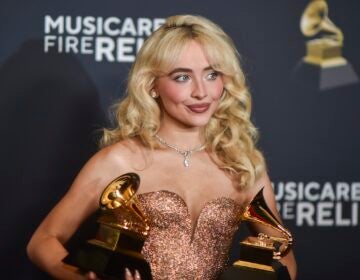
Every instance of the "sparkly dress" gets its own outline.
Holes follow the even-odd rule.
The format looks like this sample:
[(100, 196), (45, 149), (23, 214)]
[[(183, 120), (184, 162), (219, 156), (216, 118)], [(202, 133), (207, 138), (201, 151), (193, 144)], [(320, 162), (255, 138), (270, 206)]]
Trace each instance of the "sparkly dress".
[(142, 252), (146, 260), (150, 263), (153, 277), (154, 280), (166, 279), (173, 280), (177, 279), (191, 280), (195, 279), (210, 280), (215, 280), (224, 267), (226, 263), (233, 236), (239, 225), (239, 221), (238, 217), (242, 213), (243, 209), (239, 204), (230, 198), (222, 197), (208, 201), (204, 206), (193, 229), (192, 228), (190, 215), (186, 203), (178, 194), (168, 191), (161, 191), (139, 194), (138, 197), (143, 207), (143, 209), (150, 221), (150, 233), (144, 245)]

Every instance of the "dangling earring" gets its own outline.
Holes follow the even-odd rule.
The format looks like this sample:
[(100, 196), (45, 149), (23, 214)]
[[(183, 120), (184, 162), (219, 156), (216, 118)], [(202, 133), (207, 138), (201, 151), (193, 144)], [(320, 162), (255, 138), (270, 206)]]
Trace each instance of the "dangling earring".
[(152, 89), (151, 93), (151, 97), (155, 99), (159, 97), (159, 96), (154, 89), (153, 91)]

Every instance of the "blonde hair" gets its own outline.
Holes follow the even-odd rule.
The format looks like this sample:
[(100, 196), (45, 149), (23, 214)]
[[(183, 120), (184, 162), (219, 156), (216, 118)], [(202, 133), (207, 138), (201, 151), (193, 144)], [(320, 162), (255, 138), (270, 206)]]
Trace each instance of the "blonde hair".
[(216, 111), (205, 128), (204, 134), (207, 151), (211, 154), (216, 154), (212, 158), (220, 168), (228, 171), (238, 179), (239, 186), (243, 188), (252, 186), (257, 178), (265, 171), (265, 163), (262, 155), (255, 145), (258, 138), (258, 132), (250, 120), (251, 106), (251, 97), (245, 83), (245, 77), (239, 62), (239, 55), (232, 41), (224, 31), (217, 25), (204, 17), (189, 15), (176, 15), (168, 18), (164, 24), (147, 39), (137, 55), (136, 59), (130, 70), (126, 97), (115, 106), (115, 117), (118, 125), (113, 129), (104, 129), (104, 134), (101, 140), (101, 146), (106, 146), (116, 142), (138, 136), (146, 147), (153, 149), (159, 147), (154, 137), (160, 127), (161, 111), (158, 103), (149, 95), (155, 84), (156, 78), (164, 74), (177, 60), (182, 50), (190, 40), (194, 40), (202, 46), (209, 61), (214, 70), (222, 74), (224, 85), (224, 92), (218, 107)]

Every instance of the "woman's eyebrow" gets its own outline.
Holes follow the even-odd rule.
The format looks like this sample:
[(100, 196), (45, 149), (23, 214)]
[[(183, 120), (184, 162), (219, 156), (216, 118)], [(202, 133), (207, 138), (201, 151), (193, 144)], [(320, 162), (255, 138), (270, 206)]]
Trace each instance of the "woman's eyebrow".
[[(175, 73), (182, 72), (190, 73), (194, 71), (193, 70), (189, 68), (188, 68), (178, 67), (180, 68), (176, 68), (169, 72), (168, 75), (171, 75)], [(210, 66), (208, 66), (204, 68), (203, 71), (211, 70), (214, 68)]]
[(174, 69), (167, 74), (170, 75), (171, 75), (178, 72), (188, 72), (186, 73), (191, 72), (193, 72), (192, 69), (188, 68), (176, 68)]

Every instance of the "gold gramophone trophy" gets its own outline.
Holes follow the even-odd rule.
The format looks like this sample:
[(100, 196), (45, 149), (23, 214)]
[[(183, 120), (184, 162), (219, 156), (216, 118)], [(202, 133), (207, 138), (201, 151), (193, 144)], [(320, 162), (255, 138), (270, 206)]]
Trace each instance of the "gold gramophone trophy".
[(150, 266), (143, 257), (141, 253), (142, 248), (149, 231), (148, 222), (141, 208), (136, 196), (140, 180), (138, 175), (134, 173), (128, 173), (115, 178), (104, 190), (100, 199), (100, 212), (97, 221), (99, 225), (95, 238), (90, 239), (76, 248), (70, 249), (69, 255), (63, 260), (66, 264), (77, 267), (84, 271), (93, 271), (102, 279), (124, 279), (124, 274), (125, 268), (130, 269), (133, 273), (136, 268), (140, 273), (143, 280), (151, 279), (151, 273)]
[(323, 90), (354, 83), (359, 80), (351, 65), (342, 55), (342, 51), (344, 39), (342, 31), (332, 22), (328, 16), (328, 3), (324, 0), (312, 0), (305, 9), (301, 18), (300, 24), (300, 28), (304, 36), (311, 38), (306, 43), (306, 55), (298, 66), (296, 71), (298, 76), (302, 77), (302, 82), (308, 83), (311, 86)]
[(263, 233), (259, 233), (257, 237), (250, 236), (240, 243), (240, 259), (233, 264), (233, 266), (225, 270), (218, 280), (233, 280), (237, 279), (258, 280), (291, 280), (286, 267), (281, 265), (278, 261), (283, 256), (287, 254), (291, 247), (293, 242), (293, 238), (291, 234), (277, 219), (266, 204), (263, 194), (263, 189), (261, 189), (245, 210), (240, 220), (247, 222), (260, 224), (273, 229), (280, 233), (282, 237), (269, 236)]
[(319, 38), (312, 39), (306, 42), (307, 53), (303, 60), (307, 63), (316, 65), (322, 68), (341, 66), (347, 63), (346, 59), (342, 57), (342, 50), (344, 37), (342, 31), (328, 18), (328, 6), (325, 0), (313, 0), (306, 8), (301, 18), (300, 27), (303, 34), (308, 37), (312, 37), (321, 33), (325, 33)]

